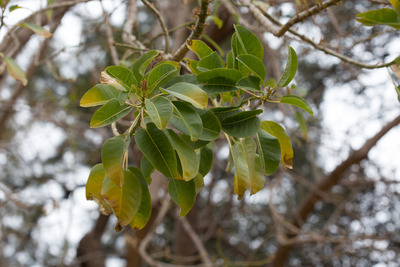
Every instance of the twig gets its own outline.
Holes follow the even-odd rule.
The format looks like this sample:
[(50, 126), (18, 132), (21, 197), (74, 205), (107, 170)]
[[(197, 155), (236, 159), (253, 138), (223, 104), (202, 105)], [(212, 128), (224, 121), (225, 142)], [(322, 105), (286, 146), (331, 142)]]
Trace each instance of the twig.
[[(292, 29), (288, 29), (288, 32), (298, 37), (303, 41), (309, 44), (315, 48), (325, 53), (333, 56), (338, 58), (347, 63), (355, 65), (362, 68), (369, 69), (374, 69), (387, 67), (395, 63), (395, 61), (393, 60), (387, 63), (379, 64), (371, 65), (373, 64), (366, 64), (355, 60), (351, 58), (336, 52), (324, 46), (313, 41), (309, 38), (304, 35), (300, 34)], [(265, 17), (266, 17), (274, 23), (279, 26), (281, 26), (280, 22), (261, 9)]]
[(187, 234), (189, 235), (199, 252), (202, 260), (206, 265), (210, 265), (210, 267), (212, 263), (206, 249), (205, 248), (200, 238), (195, 231), (186, 218), (187, 217), (183, 217), (181, 218), (180, 218), (182, 225)]
[(171, 203), (169, 196), (165, 196), (167, 197), (162, 201), (162, 205), (160, 210), (150, 230), (143, 240), (141, 242), (139, 246), (139, 253), (144, 260), (151, 266), (159, 267), (163, 265), (156, 261), (152, 258), (149, 255), (146, 251), (146, 248), (153, 237), (156, 229), (160, 224), (167, 213), (170, 207), (170, 201)]
[(115, 45), (114, 47), (115, 41), (113, 35), (112, 28), (109, 19), (109, 17), (104, 8), (102, 2), (100, 2), (103, 10), (103, 14), (105, 21), (106, 32), (107, 40), (107, 44), (110, 51), (112, 61), (114, 65), (119, 65), (119, 60), (117, 51)]
[(178, 61), (182, 60), (188, 51), (189, 50), (186, 44), (187, 41), (199, 38), (203, 31), (206, 25), (205, 24), (206, 17), (208, 16), (208, 7), (210, 3), (210, 0), (202, 0), (201, 3), (200, 11), (198, 15), (198, 20), (197, 18), (196, 24), (194, 28), (189, 36), (186, 40), (181, 46), (175, 53), (173, 56), (172, 60), (174, 61)]
[(169, 36), (169, 32), (163, 19), (159, 11), (155, 8), (154, 4), (150, 4), (147, 0), (142, 0), (142, 1), (156, 16), (159, 21), (161, 27), (164, 35), (165, 41), (165, 47), (164, 52), (167, 54), (169, 51), (169, 42), (170, 38)]

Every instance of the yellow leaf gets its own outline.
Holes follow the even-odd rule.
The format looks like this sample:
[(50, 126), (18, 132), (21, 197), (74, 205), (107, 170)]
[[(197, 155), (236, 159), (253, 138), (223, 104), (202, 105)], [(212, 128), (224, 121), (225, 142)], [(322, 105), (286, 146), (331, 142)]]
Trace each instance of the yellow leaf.
[(3, 57), (3, 59), (6, 64), (7, 70), (11, 77), (14, 79), (19, 81), (25, 86), (27, 85), (28, 81), (26, 77), (25, 73), (16, 63), (12, 58), (7, 57)]

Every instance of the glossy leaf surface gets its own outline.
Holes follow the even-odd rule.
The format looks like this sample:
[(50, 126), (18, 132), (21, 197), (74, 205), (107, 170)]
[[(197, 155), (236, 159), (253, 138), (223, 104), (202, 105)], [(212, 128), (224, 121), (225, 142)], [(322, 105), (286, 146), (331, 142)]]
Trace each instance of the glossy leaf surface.
[(108, 102), (112, 99), (115, 99), (119, 97), (120, 91), (118, 90), (113, 86), (105, 84), (97, 84), (85, 93), (82, 97), (80, 101), (80, 106), (83, 107), (91, 107), (101, 105), (103, 105)]
[(237, 90), (236, 86), (236, 82), (242, 78), (242, 74), (238, 70), (232, 69), (218, 68), (220, 69), (215, 69), (208, 71), (203, 72), (197, 75), (198, 81), (203, 84), (202, 89), (206, 92), (210, 94), (227, 92)]
[(280, 99), (280, 103), (290, 104), (300, 108), (302, 109), (308, 113), (312, 116), (313, 116), (313, 112), (311, 107), (307, 102), (306, 100), (298, 96), (294, 95), (285, 95)]
[(102, 161), (108, 177), (116, 184), (120, 186), (122, 185), (124, 177), (123, 172), (122, 164), (125, 153), (129, 145), (130, 141), (130, 137), (125, 135), (120, 135), (109, 139), (104, 142), (101, 152)]
[(223, 131), (232, 136), (237, 138), (250, 136), (256, 133), (260, 127), (260, 122), (256, 115), (262, 113), (262, 110), (253, 110), (251, 111), (243, 111), (239, 113), (233, 115), (222, 120), (221, 123)]
[(170, 100), (165, 97), (159, 96), (151, 100), (147, 99), (145, 100), (146, 108), (148, 112), (151, 119), (157, 127), (161, 130), (165, 129), (165, 128), (169, 122), (172, 116), (173, 108), (173, 106)]
[(263, 63), (260, 59), (253, 55), (249, 54), (245, 54), (241, 55), (238, 55), (237, 58), (241, 63), (245, 66), (255, 75), (262, 81), (265, 79), (266, 75), (266, 70)]
[(200, 40), (189, 40), (186, 44), (188, 48), (192, 51), (197, 55), (199, 59), (201, 59), (211, 54), (213, 51), (209, 46), (202, 41)]
[(120, 105), (118, 99), (112, 99), (103, 106), (98, 109), (94, 114), (90, 122), (90, 127), (92, 128), (96, 128), (105, 126), (110, 124), (124, 117), (132, 111), (134, 107), (126, 104)]
[(135, 78), (132, 72), (127, 68), (119, 66), (110, 66), (105, 69), (105, 73), (116, 80), (126, 91), (130, 92), (132, 85), (137, 83)]
[(150, 72), (147, 78), (147, 90), (146, 95), (149, 95), (154, 89), (158, 89), (161, 86), (163, 86), (179, 74), (180, 65), (176, 62), (162, 62), (153, 68)]
[(208, 97), (206, 93), (201, 88), (196, 85), (184, 82), (179, 82), (163, 90), (176, 97), (182, 100), (186, 101), (190, 103), (194, 106), (198, 108), (203, 109), (207, 107), (208, 101)]
[(260, 129), (257, 133), (258, 150), (260, 158), (265, 175), (270, 176), (278, 169), (281, 158), (281, 149), (280, 144), (277, 138), (269, 133), (263, 129)]
[(145, 129), (143, 128), (137, 131), (135, 135), (135, 140), (139, 148), (147, 159), (148, 159), (153, 166), (167, 177), (175, 177), (177, 174), (177, 163), (174, 150), (168, 138), (163, 131), (159, 130), (154, 123), (147, 123)]
[(187, 103), (177, 101), (173, 101), (175, 108), (171, 120), (171, 124), (177, 129), (181, 132), (190, 136), (192, 141), (198, 140), (202, 133), (203, 127), (201, 118), (197, 112)]
[(170, 179), (168, 185), (168, 191), (170, 195), (172, 200), (180, 207), (180, 216), (182, 217), (184, 216), (190, 211), (194, 204), (196, 199), (196, 188), (194, 180), (187, 181), (172, 179)]
[[(244, 27), (240, 25), (234, 25), (235, 31), (237, 35), (238, 40), (242, 46), (243, 51), (247, 54), (250, 54), (255, 56), (261, 60), (263, 59), (264, 54), (264, 50), (262, 45), (260, 41), (256, 35), (255, 35), (250, 31)], [(239, 54), (235, 55), (238, 56)]]

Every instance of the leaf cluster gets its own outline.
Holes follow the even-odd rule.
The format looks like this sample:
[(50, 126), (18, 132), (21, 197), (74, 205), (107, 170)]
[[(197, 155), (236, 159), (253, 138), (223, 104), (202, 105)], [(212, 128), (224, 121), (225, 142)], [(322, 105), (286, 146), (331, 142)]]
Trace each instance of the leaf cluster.
[[(289, 58), (282, 76), (278, 82), (272, 81), (266, 82), (266, 72), (263, 61), (263, 47), (259, 39), (243, 26), (236, 25), (231, 44), (232, 49), (224, 60), (201, 40), (190, 40), (186, 45), (197, 55), (198, 60), (184, 59), (192, 74), (180, 75), (180, 66), (179, 62), (165, 61), (153, 64), (159, 53), (153, 50), (142, 55), (128, 67), (116, 66), (107, 67), (101, 75), (101, 83), (88, 90), (81, 99), (80, 106), (85, 107), (102, 106), (93, 114), (90, 124), (92, 128), (105, 126), (115, 123), (129, 114), (134, 118), (126, 132), (109, 139), (104, 143), (101, 153), (102, 163), (93, 167), (86, 187), (88, 199), (97, 201), (103, 213), (107, 214), (114, 213), (118, 220), (117, 230), (126, 225), (140, 229), (146, 225), (151, 212), (151, 202), (148, 186), (151, 182), (151, 175), (156, 169), (169, 179), (168, 191), (173, 201), (180, 206), (180, 216), (186, 215), (193, 206), (197, 194), (203, 186), (203, 179), (212, 168), (214, 141), (225, 136), (230, 148), (230, 166), (234, 168), (234, 191), (240, 200), (247, 189), (254, 195), (264, 187), (264, 175), (272, 175), (277, 169), (281, 161), (286, 168), (292, 168), (293, 152), (289, 138), (285, 131), (278, 123), (271, 121), (260, 121), (259, 116), (263, 113), (263, 109), (249, 109), (247, 103), (258, 101), (263, 104), (269, 102), (285, 103), (299, 107), (312, 115), (312, 109), (303, 98), (292, 95), (287, 95), (278, 100), (273, 99), (277, 88), (287, 86), (295, 76), (297, 65), (297, 57), (295, 51), (289, 46)], [(128, 148), (134, 142), (143, 154), (140, 166), (128, 167)]]

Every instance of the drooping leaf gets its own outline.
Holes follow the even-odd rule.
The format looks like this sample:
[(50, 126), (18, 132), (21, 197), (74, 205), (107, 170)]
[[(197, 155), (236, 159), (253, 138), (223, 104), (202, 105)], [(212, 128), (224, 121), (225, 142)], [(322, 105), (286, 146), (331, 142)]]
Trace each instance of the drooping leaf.
[(118, 98), (120, 91), (118, 90), (113, 86), (105, 84), (97, 84), (86, 92), (82, 97), (80, 101), (80, 106), (83, 107), (91, 107), (101, 105), (103, 105), (108, 102), (112, 99), (114, 99)]
[(219, 56), (217, 52), (214, 52), (209, 55), (204, 57), (198, 62), (197, 67), (198, 69), (202, 71), (206, 71), (218, 68), (224, 68), (224, 63), (220, 56)]
[(179, 82), (163, 90), (176, 97), (182, 100), (186, 101), (190, 103), (194, 106), (200, 109), (203, 109), (207, 107), (208, 101), (208, 97), (206, 93), (201, 88), (196, 85), (184, 82)]
[(154, 91), (153, 90), (157, 89), (161, 86), (163, 86), (179, 74), (179, 72), (180, 66), (178, 62), (162, 62), (154, 67), (150, 72), (147, 78), (147, 90), (146, 95), (150, 95), (150, 93)]
[(396, 29), (400, 29), (400, 22), (398, 13), (394, 10), (389, 8), (381, 8), (383, 9), (376, 10), (372, 10), (362, 13), (357, 14), (357, 16), (356, 20), (361, 23), (367, 26), (373, 26), (377, 24), (382, 25), (387, 25), (392, 27)]
[(108, 176), (104, 179), (102, 187), (102, 194), (103, 198), (112, 208), (121, 226), (125, 226), (129, 224), (133, 219), (135, 215), (138, 211), (140, 206), (142, 194), (142, 189), (141, 184), (138, 178), (135, 174), (127, 170), (123, 170), (124, 180), (123, 178), (123, 183), (120, 187), (112, 181)]
[(135, 139), (136, 143), (141, 151), (154, 167), (167, 177), (175, 177), (177, 174), (177, 163), (173, 147), (168, 138), (163, 131), (159, 130), (154, 123), (147, 123), (145, 129), (143, 128), (137, 131), (135, 135)]
[(188, 40), (186, 44), (188, 48), (192, 51), (197, 55), (199, 59), (201, 59), (213, 53), (213, 50), (206, 44), (203, 41), (199, 40)]
[(234, 25), (235, 31), (237, 35), (238, 40), (242, 46), (243, 51), (247, 54), (250, 54), (255, 56), (261, 60), (262, 61), (264, 54), (264, 50), (262, 45), (259, 39), (250, 31), (244, 27), (240, 25)]
[(232, 152), (231, 154), (233, 158), (234, 167), (234, 193), (238, 195), (238, 199), (242, 199), (243, 196), (245, 192), (250, 186), (250, 180), (249, 167), (245, 158), (245, 151), (243, 151), (243, 147), (241, 145), (240, 141), (239, 141), (232, 146)]
[(112, 78), (114, 78), (126, 91), (130, 92), (133, 84), (138, 85), (136, 80), (132, 72), (132, 71), (127, 68), (120, 66), (110, 66), (106, 68), (104, 72)]
[(261, 128), (278, 139), (280, 145), (281, 151), (281, 160), (285, 168), (290, 169), (294, 168), (293, 167), (293, 151), (289, 136), (287, 134), (283, 128), (278, 123), (271, 121), (263, 121), (261, 124)]
[(12, 78), (18, 81), (20, 81), (25, 87), (28, 83), (28, 81), (26, 77), (25, 73), (17, 64), (12, 58), (7, 57), (3, 57), (4, 62), (6, 63), (6, 67), (8, 72)]
[(102, 214), (107, 215), (111, 214), (112, 213), (112, 209), (110, 205), (105, 202), (101, 194), (103, 181), (106, 177), (106, 173), (103, 164), (98, 164), (94, 166), (93, 166), (90, 172), (88, 180), (86, 184), (86, 199), (95, 201), (99, 206), (99, 209)]
[(158, 96), (151, 100), (147, 99), (145, 100), (146, 108), (148, 112), (151, 119), (160, 130), (161, 130), (165, 129), (171, 118), (173, 110), (173, 106), (171, 102), (168, 98), (160, 96)]
[(262, 110), (253, 110), (251, 111), (243, 111), (228, 117), (221, 121), (222, 129), (223, 131), (232, 136), (237, 138), (250, 136), (254, 134), (259, 130), (260, 126), (260, 122), (257, 116), (258, 114), (262, 113)]
[(42, 36), (46, 38), (48, 38), (52, 36), (52, 33), (42, 27), (38, 25), (33, 23), (25, 22), (26, 23), (22, 23), (18, 24), (22, 27), (23, 27), (27, 28), (31, 30), (36, 34)]
[(200, 151), (200, 161), (199, 172), (203, 177), (207, 175), (211, 169), (213, 164), (213, 152), (211, 149), (206, 146), (207, 147), (203, 147)]
[(199, 115), (191, 106), (191, 105), (184, 102), (177, 101), (173, 101), (174, 107), (174, 111), (170, 121), (173, 126), (181, 132), (190, 136), (192, 141), (198, 140), (201, 135), (203, 128), (201, 117)]
[(120, 135), (109, 139), (104, 143), (101, 152), (102, 161), (107, 175), (116, 185), (121, 186), (123, 182), (124, 177), (122, 165), (125, 153), (130, 143), (130, 139), (129, 135)]
[(263, 82), (266, 76), (266, 71), (265, 67), (263, 63), (260, 59), (253, 55), (249, 54), (245, 54), (241, 55), (238, 55), (237, 58), (241, 63), (245, 66), (255, 75)]
[(297, 56), (295, 50), (291, 47), (289, 45), (289, 48), (288, 59), (283, 73), (280, 79), (277, 84), (277, 87), (282, 87), (286, 86), (291, 82), (295, 75), (297, 70), (298, 63)]
[(242, 74), (237, 70), (233, 69), (218, 68), (212, 70), (203, 72), (197, 75), (198, 81), (203, 84), (203, 90), (206, 92), (211, 94), (227, 92), (237, 90), (236, 83), (242, 78)]
[(280, 103), (290, 104), (300, 108), (307, 112), (312, 116), (313, 116), (313, 112), (311, 107), (306, 101), (306, 100), (298, 96), (294, 95), (285, 95), (280, 99)]
[(257, 133), (258, 151), (264, 172), (267, 176), (271, 175), (276, 171), (279, 166), (279, 164), (281, 157), (281, 149), (280, 144), (277, 138), (261, 128)]
[(132, 71), (134, 76), (139, 83), (143, 81), (143, 78), (148, 67), (151, 61), (157, 56), (158, 56), (158, 52), (156, 50), (152, 50), (145, 53), (135, 60), (132, 66)]
[(132, 229), (136, 228), (140, 230), (141, 229), (146, 225), (150, 217), (152, 208), (151, 205), (151, 198), (147, 182), (143, 176), (142, 172), (138, 169), (134, 167), (128, 167), (129, 171), (133, 173), (138, 179), (140, 183), (141, 187), (141, 199), (139, 208), (137, 212), (130, 223), (128, 224), (130, 225)]
[(93, 128), (102, 127), (110, 124), (122, 118), (128, 114), (132, 111), (134, 107), (126, 104), (120, 105), (118, 99), (112, 99), (103, 106), (98, 109), (94, 114), (90, 122), (90, 127)]
[(304, 140), (308, 141), (308, 135), (307, 124), (305, 119), (302, 113), (298, 112), (295, 113), (295, 114), (297, 122), (298, 122), (300, 128), (304, 138)]
[(199, 158), (194, 150), (178, 135), (172, 130), (168, 129), (166, 133), (174, 147), (179, 157), (182, 169), (182, 176), (185, 181), (189, 181), (197, 175), (199, 171)]
[(170, 179), (168, 185), (168, 191), (170, 195), (172, 200), (180, 207), (180, 217), (184, 216), (190, 211), (194, 204), (196, 199), (196, 188), (194, 180), (187, 181), (172, 179)]
[(255, 76), (248, 76), (239, 80), (236, 85), (239, 88), (255, 91), (260, 91), (260, 86), (261, 82), (260, 78), (259, 78)]
[(148, 159), (144, 156), (143, 155), (140, 164), (140, 168), (143, 175), (148, 185), (150, 185), (152, 180), (151, 177), (151, 175), (155, 169), (154, 167)]
[(198, 139), (209, 141), (213, 141), (219, 137), (222, 128), (220, 122), (216, 116), (211, 110), (207, 109), (202, 110), (200, 109), (196, 109), (196, 111), (200, 116), (202, 121), (203, 129), (201, 135)]
[(250, 195), (252, 195), (258, 192), (263, 189), (265, 182), (264, 176), (263, 175), (263, 171), (261, 159), (259, 155), (257, 154), (256, 153), (255, 158), (254, 169), (251, 177), (250, 184)]

